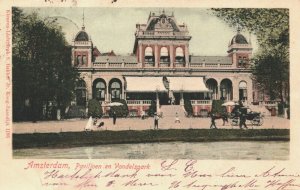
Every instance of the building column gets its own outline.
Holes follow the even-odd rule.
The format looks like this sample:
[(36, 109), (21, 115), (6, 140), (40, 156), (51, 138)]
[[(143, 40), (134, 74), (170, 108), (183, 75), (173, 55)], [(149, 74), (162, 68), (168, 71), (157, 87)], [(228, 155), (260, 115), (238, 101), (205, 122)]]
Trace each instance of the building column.
[(159, 55), (158, 50), (158, 46), (156, 43), (154, 50), (155, 48), (155, 66), (157, 69), (159, 62), (158, 64), (160, 57), (157, 55)]
[(188, 45), (185, 45), (185, 67), (189, 67), (189, 52), (188, 47), (189, 49)]
[(109, 102), (110, 101), (109, 90), (109, 85), (110, 84), (106, 85), (106, 92), (105, 101)]
[(160, 111), (159, 97), (158, 90), (156, 93), (156, 109), (157, 107), (156, 111), (158, 115)]
[(238, 81), (234, 80), (233, 82), (232, 80), (232, 85), (233, 91), (232, 89), (233, 95), (233, 101), (238, 101), (239, 99), (239, 92)]
[(253, 82), (251, 79), (247, 81), (247, 98), (248, 104), (251, 104), (253, 101), (253, 97), (252, 93), (254, 89), (253, 88), (253, 83), (251, 82)]
[(221, 85), (219, 83), (217, 90), (218, 88), (217, 95), (217, 100), (220, 100), (221, 98)]
[(184, 91), (180, 91), (180, 105), (184, 105), (183, 92)]
[(142, 44), (139, 44), (139, 61), (142, 65), (142, 59), (143, 61), (142, 54), (143, 56), (142, 51)]
[(125, 85), (123, 80), (122, 91), (122, 95), (121, 99), (125, 99), (124, 100), (126, 99), (125, 94)]
[(174, 51), (173, 53), (174, 49), (174, 46), (172, 45), (170, 45), (170, 67), (172, 67), (173, 69), (174, 65)]

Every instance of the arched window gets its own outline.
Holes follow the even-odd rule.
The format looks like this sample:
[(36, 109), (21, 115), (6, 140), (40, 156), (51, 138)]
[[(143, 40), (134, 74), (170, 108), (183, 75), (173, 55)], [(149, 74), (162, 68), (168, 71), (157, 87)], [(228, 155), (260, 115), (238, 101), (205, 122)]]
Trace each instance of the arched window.
[(168, 49), (166, 47), (162, 47), (160, 53), (160, 62), (167, 62), (168, 63), (170, 61)]
[(86, 104), (86, 85), (84, 80), (79, 80), (76, 84), (76, 90), (75, 88), (76, 96), (76, 104), (80, 106), (85, 106)]
[(176, 62), (180, 62), (180, 63), (184, 62), (184, 56), (183, 49), (181, 47), (177, 47), (176, 49), (175, 60)]
[(122, 91), (121, 86), (121, 82), (118, 80), (113, 80), (110, 85), (110, 89), (111, 99), (113, 101), (117, 101), (121, 99), (121, 95)]
[(153, 51), (151, 47), (146, 47), (145, 52), (145, 62), (154, 62), (154, 60)]
[(93, 98), (94, 98), (98, 100), (104, 101), (105, 99), (106, 89), (106, 85), (104, 80), (102, 79), (96, 79), (93, 86)]
[(239, 84), (239, 100), (246, 101), (247, 99), (247, 83), (245, 81), (241, 81)]
[(227, 79), (223, 79), (220, 84), (220, 99), (223, 100), (231, 100), (233, 99), (232, 92), (232, 84), (231, 80)]

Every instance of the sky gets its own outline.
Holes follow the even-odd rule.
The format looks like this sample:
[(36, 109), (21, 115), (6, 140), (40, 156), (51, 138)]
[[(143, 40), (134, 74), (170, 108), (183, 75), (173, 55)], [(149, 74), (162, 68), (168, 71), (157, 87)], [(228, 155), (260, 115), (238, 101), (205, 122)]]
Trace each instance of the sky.
[[(62, 29), (66, 36), (67, 41), (71, 44), (72, 40), (81, 29), (83, 22), (83, 11), (84, 13), (84, 23), (86, 32), (90, 35), (94, 45), (98, 48), (100, 52), (108, 52), (112, 50), (119, 55), (127, 55), (132, 53), (135, 39), (134, 34), (136, 30), (136, 24), (146, 24), (150, 12), (155, 12), (157, 13), (163, 10), (162, 8), (104, 8), (72, 8), (22, 8), (25, 13), (37, 12), (40, 15), (42, 19), (50, 20), (56, 17), (58, 24), (62, 26)], [(174, 13), (177, 24), (185, 23), (192, 37), (189, 48), (191, 55), (211, 56), (215, 55), (222, 56), (227, 55), (228, 43), (236, 33), (237, 28), (232, 28), (226, 23), (212, 14), (212, 13), (209, 9), (197, 8), (164, 8), (166, 14)], [(256, 36), (251, 35), (251, 40), (254, 53), (257, 49)], [(250, 36), (248, 31), (242, 31), (242, 33), (248, 40)]]

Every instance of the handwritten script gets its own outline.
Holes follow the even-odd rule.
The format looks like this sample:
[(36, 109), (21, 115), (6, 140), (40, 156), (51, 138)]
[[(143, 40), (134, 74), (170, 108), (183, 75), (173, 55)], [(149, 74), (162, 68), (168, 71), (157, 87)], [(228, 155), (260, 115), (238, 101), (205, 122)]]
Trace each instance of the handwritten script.
[(140, 164), (132, 163), (123, 163), (119, 162), (110, 164), (94, 163), (61, 163), (57, 161), (49, 162), (43, 162), (29, 161), (23, 169), (27, 171), (37, 170), (41, 173), (40, 178), (41, 187), (55, 187), (59, 189), (113, 189), (117, 188), (124, 189), (158, 189), (158, 187), (165, 189), (183, 189), (208, 190), (212, 189), (219, 190), (233, 190), (237, 189), (256, 190), (264, 189), (275, 190), (285, 190), (300, 189), (300, 174), (291, 172), (287, 168), (275, 166), (267, 167), (265, 169), (257, 171), (246, 170), (233, 165), (231, 166), (224, 166), (220, 168), (208, 167), (202, 167), (201, 161), (193, 160), (162, 160), (159, 164), (151, 165), (147, 163)]

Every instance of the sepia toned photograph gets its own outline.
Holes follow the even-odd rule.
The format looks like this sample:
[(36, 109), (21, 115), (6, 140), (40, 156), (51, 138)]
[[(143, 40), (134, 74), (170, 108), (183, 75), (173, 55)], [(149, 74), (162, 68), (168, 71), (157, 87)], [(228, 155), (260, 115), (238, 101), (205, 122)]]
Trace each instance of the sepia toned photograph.
[(12, 139), (13, 159), (184, 159), (207, 160), (290, 160), (290, 44), (289, 9), (277, 8), (202, 8), (142, 7), (136, 8), (122, 7), (116, 8), (94, 7), (12, 7)]

